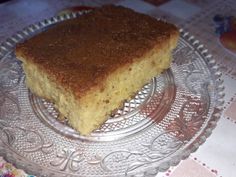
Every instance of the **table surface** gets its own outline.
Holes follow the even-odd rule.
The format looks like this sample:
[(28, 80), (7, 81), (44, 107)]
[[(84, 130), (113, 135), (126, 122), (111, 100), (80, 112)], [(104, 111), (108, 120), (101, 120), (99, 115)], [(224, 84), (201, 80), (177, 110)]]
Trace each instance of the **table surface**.
[[(157, 177), (213, 177), (217, 176), (221, 177), (235, 177), (236, 155), (236, 143), (235, 139), (236, 133), (236, 46), (236, 1), (232, 0), (171, 0), (108, 0), (104, 1), (100, 0), (93, 0), (89, 1), (83, 0), (79, 1), (75, 0), (33, 0), (11, 0), (0, 4), (0, 44), (13, 34), (25, 27), (33, 23), (55, 15), (64, 10), (76, 6), (100, 6), (104, 4), (117, 4), (131, 8), (139, 12), (147, 14), (157, 18), (161, 18), (173, 23), (180, 27), (188, 31), (206, 46), (215, 59), (222, 73), (222, 79), (224, 80), (225, 92), (223, 114), (212, 134), (202, 146), (196, 152), (191, 154), (190, 157), (182, 161), (177, 167), (171, 167), (168, 171), (157, 174)], [(12, 164), (8, 163), (0, 156), (0, 177), (30, 176), (34, 175), (27, 175), (23, 170), (15, 168)]]

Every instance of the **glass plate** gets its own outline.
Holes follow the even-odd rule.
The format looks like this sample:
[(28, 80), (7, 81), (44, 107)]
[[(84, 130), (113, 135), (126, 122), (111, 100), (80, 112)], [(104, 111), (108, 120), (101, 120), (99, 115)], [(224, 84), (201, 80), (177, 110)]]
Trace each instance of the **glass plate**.
[(55, 17), (30, 26), (17, 33), (0, 46), (0, 154), (19, 168), (23, 168), (29, 173), (41, 176), (82, 176), (152, 176), (161, 171), (167, 170), (170, 166), (177, 165), (181, 160), (186, 158), (201, 145), (210, 134), (221, 114), (224, 94), (220, 73), (212, 57), (200, 42), (182, 30), (180, 39), (177, 47), (173, 52), (173, 61), (170, 69), (153, 79), (149, 84), (145, 85), (131, 101), (125, 103), (123, 108), (119, 110), (112, 116), (97, 130), (87, 137), (81, 135), (68, 126), (66, 122), (57, 121), (58, 113), (52, 104), (34, 95), (25, 87), (25, 76), (21, 66), (21, 62), (16, 59), (14, 52), (15, 45), (31, 37), (56, 23), (82, 15), (78, 13)]

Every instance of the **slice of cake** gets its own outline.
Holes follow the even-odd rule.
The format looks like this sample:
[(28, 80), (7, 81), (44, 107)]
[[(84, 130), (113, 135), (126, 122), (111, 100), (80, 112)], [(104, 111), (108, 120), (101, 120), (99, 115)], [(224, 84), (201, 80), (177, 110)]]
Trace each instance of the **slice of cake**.
[(23, 62), (23, 66), (26, 77), (26, 83), (32, 92), (41, 97), (54, 102), (56, 107), (62, 115), (68, 118), (69, 124), (83, 135), (87, 135), (104, 123), (112, 112), (121, 106), (124, 101), (129, 99), (155, 76), (159, 74), (170, 66), (171, 58), (171, 50), (176, 47), (179, 34), (177, 29), (174, 25), (161, 21), (155, 19), (146, 15), (137, 13), (132, 10), (123, 7), (110, 5), (101, 7), (75, 19), (64, 21), (20, 44), (16, 48), (16, 52), (17, 58)]

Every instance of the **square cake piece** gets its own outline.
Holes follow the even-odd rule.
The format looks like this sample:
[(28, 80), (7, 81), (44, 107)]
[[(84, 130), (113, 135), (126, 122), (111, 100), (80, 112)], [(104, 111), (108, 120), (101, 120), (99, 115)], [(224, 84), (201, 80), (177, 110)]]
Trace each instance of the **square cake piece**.
[(175, 26), (143, 14), (137, 13), (130, 9), (119, 6), (108, 5), (96, 9), (77, 18), (68, 20), (61, 22), (47, 30), (16, 46), (16, 57), (23, 62), (23, 68), (26, 75), (26, 83), (32, 92), (41, 97), (52, 101), (61, 114), (68, 118), (69, 124), (83, 135), (87, 135), (104, 123), (112, 112), (121, 106), (124, 100), (128, 100), (155, 76), (159, 74), (170, 66), (171, 58), (171, 51), (176, 47), (179, 34), (178, 30)]

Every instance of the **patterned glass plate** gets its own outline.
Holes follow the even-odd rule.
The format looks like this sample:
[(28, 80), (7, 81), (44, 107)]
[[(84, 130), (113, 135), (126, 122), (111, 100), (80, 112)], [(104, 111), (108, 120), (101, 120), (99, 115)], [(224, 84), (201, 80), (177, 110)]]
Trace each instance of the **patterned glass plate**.
[(82, 15), (78, 13), (55, 17), (30, 26), (17, 33), (0, 46), (0, 154), (19, 168), (24, 168), (27, 172), (40, 176), (76, 176), (81, 177), (90, 176), (152, 176), (161, 171), (167, 170), (170, 166), (177, 165), (181, 160), (186, 158), (201, 145), (210, 134), (221, 114), (224, 94), (220, 73), (212, 57), (205, 48), (198, 40), (181, 30), (181, 37), (177, 47), (173, 52), (173, 61), (170, 69), (155, 78), (148, 84), (143, 87), (131, 101), (125, 103), (123, 108), (119, 110), (113, 115), (97, 130), (87, 137), (82, 136), (65, 123), (57, 120), (58, 114), (53, 104), (32, 94), (25, 86), (25, 76), (20, 63), (15, 57), (14, 48), (16, 44), (25, 40), (59, 22)]

